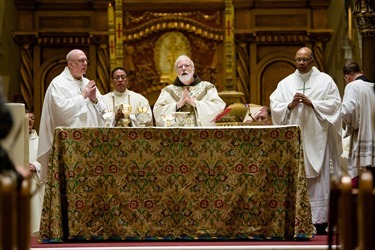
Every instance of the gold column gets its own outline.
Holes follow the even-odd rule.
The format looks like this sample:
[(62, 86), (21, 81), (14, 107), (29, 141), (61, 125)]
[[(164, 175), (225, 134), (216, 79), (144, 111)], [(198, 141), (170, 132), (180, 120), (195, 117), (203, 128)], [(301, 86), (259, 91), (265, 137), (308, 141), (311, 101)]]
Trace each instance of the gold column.
[(120, 66), (123, 67), (123, 16), (122, 18), (123, 13), (122, 6), (122, 1), (124, 0), (116, 0), (115, 7), (115, 23), (116, 39), (115, 37), (116, 43), (116, 66)]
[(115, 68), (116, 63), (115, 42), (115, 31), (114, 24), (115, 26), (114, 15), (114, 9), (111, 2), (108, 5), (108, 25), (109, 43), (109, 47), (108, 45), (109, 51), (110, 65), (110, 69), (111, 71), (114, 67)]
[(236, 103), (241, 101), (241, 97), (242, 97), (244, 93), (236, 91), (236, 87), (235, 85), (236, 79), (235, 68), (236, 70), (235, 61), (235, 54), (234, 31), (234, 6), (232, 0), (225, 0), (225, 12), (224, 25), (225, 29), (224, 42), (224, 58), (225, 72), (224, 81), (226, 90), (219, 93), (219, 94), (224, 100), (228, 104)]
[(229, 90), (234, 90), (235, 70), (235, 57), (234, 34), (233, 28), (234, 20), (234, 7), (232, 1), (233, 0), (225, 0), (225, 34), (224, 38), (225, 66), (225, 70), (226, 72), (225, 77), (225, 81), (226, 89)]

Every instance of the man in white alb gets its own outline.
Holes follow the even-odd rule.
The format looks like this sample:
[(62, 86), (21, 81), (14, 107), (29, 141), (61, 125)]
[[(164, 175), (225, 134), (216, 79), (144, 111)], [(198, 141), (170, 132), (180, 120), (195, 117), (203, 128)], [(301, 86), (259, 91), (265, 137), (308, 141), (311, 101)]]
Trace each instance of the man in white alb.
[[(125, 68), (121, 67), (117, 67), (111, 71), (111, 81), (114, 88), (114, 92), (110, 92), (103, 96), (103, 99), (107, 107), (107, 114), (109, 110), (110, 115), (111, 113), (111, 118), (115, 118), (115, 119), (111, 121), (112, 125), (119, 126), (120, 124), (119, 120), (124, 117), (124, 115), (119, 108), (122, 103), (122, 105), (131, 104), (131, 112), (130, 114), (131, 122), (130, 126), (139, 126), (144, 121), (137, 119), (137, 115), (140, 113), (138, 109), (140, 107), (146, 108), (149, 120), (144, 124), (148, 126), (152, 126), (152, 113), (151, 108), (147, 99), (142, 95), (128, 89), (128, 74)], [(113, 113), (116, 115), (113, 117)]]
[(222, 112), (226, 105), (224, 101), (219, 96), (215, 86), (211, 82), (203, 81), (196, 75), (194, 75), (195, 70), (193, 61), (188, 57), (184, 55), (178, 57), (175, 63), (175, 68), (177, 75), (176, 80), (170, 85), (162, 89), (153, 109), (156, 125), (157, 126), (165, 126), (165, 122), (162, 120), (163, 115), (169, 115), (176, 111), (185, 112), (189, 112), (189, 116), (193, 119), (194, 126), (215, 126), (214, 118)]
[(341, 140), (341, 130), (342, 126), (340, 113), (341, 99), (338, 88), (332, 78), (328, 75), (318, 70), (313, 64), (314, 60), (311, 49), (304, 47), (297, 51), (295, 58), (297, 70), (279, 82), (277, 88), (270, 96), (273, 125), (299, 125), (302, 132), (302, 138), (304, 153), (304, 161), (312, 213), (313, 224), (317, 227), (319, 233), (324, 233), (325, 228), (328, 221), (328, 211), (330, 184), (330, 164), (332, 167), (333, 175), (340, 176), (339, 157), (342, 151)]
[(348, 84), (346, 85), (342, 105), (341, 114), (346, 126), (344, 137), (350, 136), (350, 143), (348, 159), (348, 171), (353, 179), (353, 187), (358, 187), (358, 175), (363, 171), (371, 171), (374, 177), (375, 171), (375, 155), (374, 151), (375, 143), (375, 92), (374, 83), (365, 77), (358, 64), (354, 62), (351, 62), (343, 68), (344, 77)]
[(78, 49), (74, 49), (68, 53), (66, 57), (67, 65), (62, 73), (53, 79), (47, 89), (44, 100), (41, 117), (39, 133), (38, 160), (42, 165), (41, 173), (40, 177), (43, 182), (46, 178), (50, 151), (53, 139), (54, 129), (59, 126), (76, 127), (91, 127), (104, 126), (104, 121), (102, 117), (106, 107), (103, 101), (103, 98), (96, 86), (95, 81), (87, 79), (84, 75), (86, 72), (88, 64), (88, 60), (84, 52)]
[(41, 164), (37, 160), (37, 156), (39, 137), (37, 132), (34, 128), (35, 117), (32, 111), (26, 109), (26, 113), (28, 117), (29, 123), (29, 170), (32, 177), (32, 191), (33, 195), (30, 202), (31, 206), (31, 215), (30, 219), (31, 233), (32, 236), (37, 236), (39, 233), (39, 229), (40, 223), (43, 204), (44, 194), (44, 188), (45, 188), (44, 184), (40, 182), (40, 178)]

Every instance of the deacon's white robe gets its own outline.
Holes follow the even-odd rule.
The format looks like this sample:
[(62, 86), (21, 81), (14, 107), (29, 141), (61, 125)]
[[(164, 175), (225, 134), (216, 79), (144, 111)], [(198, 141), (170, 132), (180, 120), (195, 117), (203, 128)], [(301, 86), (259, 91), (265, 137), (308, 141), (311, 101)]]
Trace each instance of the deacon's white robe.
[(346, 130), (345, 137), (350, 135), (350, 146), (348, 160), (348, 171), (358, 171), (359, 168), (369, 166), (375, 166), (375, 102), (374, 83), (367, 82), (359, 79), (350, 83), (346, 86), (343, 98), (342, 109), (341, 111), (342, 117), (346, 125)]
[[(324, 223), (328, 222), (328, 208), (330, 184), (330, 160), (331, 160), (333, 175), (340, 176), (339, 157), (342, 153), (341, 136), (341, 115), (340, 117), (341, 98), (337, 87), (332, 78), (328, 75), (319, 71), (315, 66), (307, 74), (300, 74), (298, 70), (280, 81), (276, 89), (270, 97), (273, 124), (278, 125), (299, 125), (302, 132), (302, 140), (304, 152), (304, 161), (311, 205), (312, 211), (312, 219), (314, 224)], [(292, 100), (296, 92), (305, 94), (312, 102), (314, 108), (299, 103), (294, 109), (289, 110), (288, 105)]]
[(37, 160), (38, 143), (39, 139), (37, 132), (33, 129), (29, 136), (29, 162), (35, 166), (36, 170), (32, 175), (32, 193), (36, 192), (31, 198), (31, 211), (30, 218), (31, 234), (35, 236), (39, 233), (40, 222), (43, 204), (44, 195), (44, 191), (45, 185), (40, 181), (40, 177), (41, 165)]
[(39, 133), (38, 160), (42, 165), (40, 176), (42, 181), (46, 180), (49, 157), (51, 147), (53, 140), (54, 129), (59, 126), (74, 127), (95, 127), (104, 126), (104, 122), (102, 115), (105, 110), (105, 106), (102, 95), (100, 93), (98, 89), (96, 92), (97, 104), (91, 102), (89, 98), (84, 99), (81, 93), (84, 86), (85, 86), (89, 83), (89, 79), (83, 77), (79, 80), (75, 79), (71, 74), (67, 66), (62, 73), (53, 79), (47, 89), (44, 100), (41, 117)]
[(129, 101), (132, 107), (131, 116), (134, 126), (138, 126), (139, 122), (136, 118), (136, 114), (140, 112), (136, 111), (138, 107), (147, 107), (147, 113), (150, 117), (150, 121), (145, 125), (152, 126), (152, 111), (148, 101), (145, 97), (140, 94), (130, 90), (126, 89), (125, 91), (121, 93), (115, 90), (112, 92), (110, 92), (103, 96), (103, 99), (106, 106), (106, 113), (111, 119), (111, 123), (113, 123), (114, 115), (117, 110), (121, 104), (129, 104)]
[(160, 94), (154, 106), (153, 110), (156, 126), (164, 126), (164, 122), (162, 119), (162, 115), (172, 114), (172, 113), (177, 111), (177, 103), (181, 98), (184, 89), (188, 87), (192, 96), (195, 96), (196, 100), (196, 106), (195, 108), (188, 104), (182, 107), (179, 111), (186, 112), (190, 112), (189, 116), (193, 117), (196, 126), (214, 126), (216, 122), (211, 122), (217, 115), (223, 111), (226, 105), (224, 101), (219, 96), (215, 86), (213, 84), (206, 81), (202, 81), (193, 86), (178, 86), (171, 84), (162, 89)]

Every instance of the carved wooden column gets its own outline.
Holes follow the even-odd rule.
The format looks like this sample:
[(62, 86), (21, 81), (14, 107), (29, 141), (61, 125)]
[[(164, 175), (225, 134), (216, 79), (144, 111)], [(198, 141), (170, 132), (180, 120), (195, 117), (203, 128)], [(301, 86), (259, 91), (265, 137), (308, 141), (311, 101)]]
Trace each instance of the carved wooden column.
[(97, 54), (96, 63), (96, 78), (97, 76), (96, 83), (97, 85), (102, 94), (105, 94), (109, 92), (111, 87), (110, 76), (110, 72), (112, 69), (107, 67), (110, 65), (109, 51), (108, 48), (108, 35), (104, 33), (105, 34), (96, 33), (92, 33), (90, 36), (92, 41), (95, 45), (94, 49), (95, 49)]
[(359, 31), (362, 37), (362, 69), (368, 78), (373, 81), (375, 80), (375, 68), (373, 64), (375, 56), (375, 11), (374, 13), (375, 7), (375, 0), (357, 0), (355, 3), (355, 9), (352, 14), (355, 16)]
[(20, 100), (25, 103), (25, 106), (27, 109), (34, 110), (34, 101), (33, 96), (34, 98), (33, 75), (33, 47), (37, 40), (37, 34), (33, 32), (29, 33), (14, 33), (14, 40), (19, 44), (20, 48), (21, 62), (20, 66), (21, 80), (20, 87), (21, 93)]
[(326, 72), (326, 65), (325, 50), (327, 42), (329, 41), (333, 33), (329, 31), (323, 30), (325, 31), (313, 31), (309, 33), (309, 37), (312, 43), (312, 50), (314, 55), (315, 63), (317, 67), (320, 71)]

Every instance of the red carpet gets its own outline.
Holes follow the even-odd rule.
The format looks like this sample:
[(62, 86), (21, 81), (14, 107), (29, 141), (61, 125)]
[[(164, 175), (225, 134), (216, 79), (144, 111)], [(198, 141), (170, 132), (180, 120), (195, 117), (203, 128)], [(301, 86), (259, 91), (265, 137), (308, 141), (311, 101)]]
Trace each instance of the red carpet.
[(47, 244), (43, 243), (38, 243), (36, 237), (31, 237), (31, 248), (71, 248), (78, 247), (76, 248), (89, 247), (99, 247), (103, 248), (108, 247), (143, 247), (180, 246), (257, 246), (298, 245), (311, 245), (309, 246), (317, 245), (328, 245), (328, 239), (326, 235), (318, 235), (310, 240), (302, 241), (254, 241), (247, 240), (241, 241), (160, 241), (124, 242), (126, 241), (118, 242), (70, 242)]

